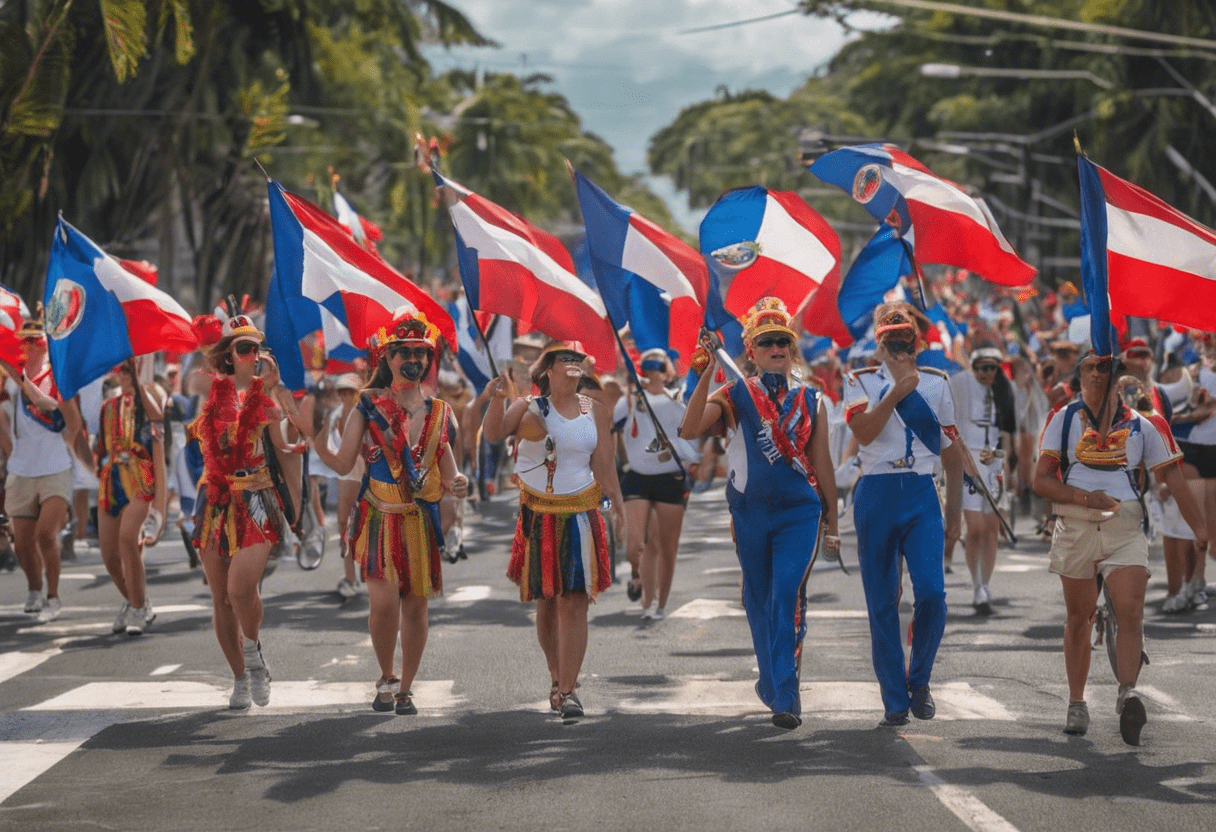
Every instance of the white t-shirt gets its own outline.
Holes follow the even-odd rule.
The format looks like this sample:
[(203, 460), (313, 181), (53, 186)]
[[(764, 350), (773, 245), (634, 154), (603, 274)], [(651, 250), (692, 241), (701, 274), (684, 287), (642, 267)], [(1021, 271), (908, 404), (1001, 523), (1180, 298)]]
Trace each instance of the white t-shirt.
[[(1135, 469), (1142, 463), (1151, 471), (1180, 459), (1182, 455), (1171, 450), (1170, 442), (1150, 419), (1135, 411), (1124, 408), (1118, 422), (1112, 427), (1104, 446), (1093, 429), (1087, 429), (1088, 419), (1080, 407), (1073, 414), (1069, 434), (1067, 484), (1088, 491), (1101, 491), (1120, 502), (1138, 499), (1126, 472)], [(1041, 439), (1040, 452), (1060, 459), (1064, 419), (1068, 406), (1053, 412)]]
[[(29, 414), (22, 405), (20, 387), (10, 379), (5, 380), (5, 389), (13, 403), (13, 417), (10, 421), (10, 434), (13, 440), (13, 452), (8, 461), (8, 472), (19, 476), (34, 477), (56, 474), (70, 470), (72, 466), (71, 456), (63, 437), (64, 433), (51, 431)], [(34, 382), (47, 393), (51, 388), (51, 376), (49, 369)]]
[(520, 439), (517, 445), (518, 449), (515, 472), (520, 481), (535, 492), (546, 493), (550, 484), (550, 463), (552, 467), (551, 494), (568, 495), (579, 493), (590, 487), (595, 481), (590, 465), (591, 456), (598, 442), (598, 431), (590, 399), (579, 396), (584, 411), (572, 419), (566, 419), (545, 400), (533, 399), (529, 404), (528, 410), (544, 419), (548, 434), (543, 440), (536, 441)]
[[(860, 445), (861, 475), (908, 473), (933, 474), (938, 457), (905, 425), (898, 412), (893, 412), (878, 436), (867, 445)], [(846, 375), (844, 394), (846, 418), (877, 405), (893, 383), (885, 365), (874, 368), (865, 368)], [(941, 448), (949, 447), (955, 421), (954, 406), (948, 378), (942, 372), (920, 367), (917, 391), (934, 412), (941, 426)], [(907, 464), (910, 455), (913, 462)]]
[(960, 436), (966, 446), (976, 451), (986, 448), (994, 449), (999, 446), (1000, 436), (993, 387), (981, 384), (970, 370), (963, 370), (950, 377), (951, 394), (954, 402), (954, 412)]
[[(636, 399), (631, 396), (622, 396), (616, 403), (613, 414), (613, 423), (620, 426), (626, 455), (631, 469), (639, 474), (648, 475), (677, 473), (680, 467), (665, 446), (660, 446), (650, 414), (636, 407)], [(678, 427), (684, 416), (685, 406), (665, 393), (654, 394), (645, 392), (648, 407), (652, 409), (685, 466), (700, 460), (700, 453), (693, 445), (678, 436)], [(658, 459), (665, 451), (668, 457), (665, 461)]]

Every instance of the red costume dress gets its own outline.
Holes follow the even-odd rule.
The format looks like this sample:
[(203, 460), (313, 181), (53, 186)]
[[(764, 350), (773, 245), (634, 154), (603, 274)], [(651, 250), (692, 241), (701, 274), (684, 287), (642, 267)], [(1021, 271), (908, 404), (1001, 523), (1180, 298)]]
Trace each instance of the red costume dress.
[(137, 432), (134, 394), (123, 394), (108, 400), (102, 405), (97, 447), (99, 488), (99, 508), (115, 517), (133, 500), (138, 499), (149, 503), (153, 500), (155, 479), (152, 450), (154, 442), (162, 437), (153, 424), (145, 419)]
[(262, 437), (266, 426), (273, 420), (274, 402), (264, 391), (262, 379), (256, 377), (243, 396), (236, 390), (232, 377), (220, 376), (213, 382), (208, 398), (192, 428), (199, 439), (204, 461), (204, 468), (195, 544), (201, 554), (215, 551), (226, 560), (239, 550), (262, 543), (273, 543), (279, 541), (284, 523), (281, 504), (266, 463)]

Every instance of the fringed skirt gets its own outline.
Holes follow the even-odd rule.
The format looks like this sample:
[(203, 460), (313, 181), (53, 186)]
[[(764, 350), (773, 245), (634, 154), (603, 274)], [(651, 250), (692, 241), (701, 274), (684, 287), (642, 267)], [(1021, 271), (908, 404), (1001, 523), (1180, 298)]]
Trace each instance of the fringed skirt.
[(573, 592), (586, 592), (592, 599), (611, 584), (611, 563), (604, 520), (598, 511), (602, 495), (597, 483), (585, 491), (570, 495), (551, 495), (535, 492), (521, 485), (520, 514), (514, 539), (507, 577), (519, 586), (521, 600), (527, 602), (539, 598), (547, 599)]
[(104, 465), (99, 475), (99, 485), (98, 502), (99, 510), (106, 512), (111, 516), (118, 517), (126, 506), (134, 499), (152, 502), (154, 494), (154, 476), (151, 461), (134, 458), (124, 462), (116, 462)]
[(410, 594), (420, 597), (430, 597), (442, 594), (441, 550), (442, 540), (438, 503), (420, 500), (407, 504), (395, 504), (382, 501), (365, 489), (352, 510), (347, 536), (352, 557), (362, 568), (367, 579), (396, 582), (402, 596)]
[(229, 501), (223, 505), (211, 504), (209, 487), (203, 486), (200, 490), (195, 516), (195, 547), (205, 556), (213, 551), (226, 560), (242, 549), (264, 543), (277, 543), (286, 524), (279, 498), (265, 468), (246, 476), (234, 477), (229, 483)]

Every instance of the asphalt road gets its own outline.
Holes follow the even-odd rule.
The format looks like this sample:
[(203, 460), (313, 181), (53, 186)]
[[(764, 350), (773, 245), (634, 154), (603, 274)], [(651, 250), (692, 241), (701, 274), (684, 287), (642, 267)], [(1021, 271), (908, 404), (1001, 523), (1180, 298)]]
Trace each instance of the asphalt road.
[(108, 632), (119, 603), (93, 548), (65, 568), (63, 617), (41, 626), (20, 611), (26, 588), (19, 572), (0, 574), (0, 829), (230, 829), (741, 829), (1206, 830), (1216, 825), (1216, 609), (1166, 617), (1155, 611), (1164, 594), (1164, 568), (1155, 562), (1146, 627), (1151, 663), (1140, 681), (1150, 717), (1141, 748), (1123, 745), (1114, 713), (1115, 684), (1103, 654), (1095, 654), (1088, 698), (1094, 724), (1083, 739), (1061, 733), (1067, 698), (1060, 644), (1064, 614), (1057, 580), (1046, 571), (1046, 545), (1031, 542), (1001, 552), (993, 617), (974, 616), (964, 569), (946, 577), (951, 613), (933, 681), (939, 717), (898, 729), (876, 728), (882, 712), (869, 661), (869, 636), (851, 536), (844, 543), (852, 577), (823, 562), (814, 570), (803, 670), (804, 725), (793, 733), (774, 728), (752, 692), (755, 662), (738, 597), (738, 578), (725, 503), (720, 490), (693, 498), (667, 620), (647, 625), (618, 584), (592, 605), (591, 642), (579, 693), (589, 716), (569, 726), (547, 712), (548, 675), (534, 638), (531, 611), (504, 576), (514, 507), (502, 499), (469, 521), (469, 560), (445, 568), (446, 598), (432, 603), (429, 645), (416, 686), (417, 717), (377, 714), (369, 706), (377, 671), (367, 635), (365, 598), (342, 602), (333, 590), (341, 571), (332, 549), (314, 573), (285, 562), (265, 582), (264, 650), (274, 676), (270, 707), (237, 714), (225, 710), (231, 679), (211, 632), (209, 594), (177, 543), (164, 542), (147, 552), (151, 596), (161, 615), (146, 636), (133, 639)]

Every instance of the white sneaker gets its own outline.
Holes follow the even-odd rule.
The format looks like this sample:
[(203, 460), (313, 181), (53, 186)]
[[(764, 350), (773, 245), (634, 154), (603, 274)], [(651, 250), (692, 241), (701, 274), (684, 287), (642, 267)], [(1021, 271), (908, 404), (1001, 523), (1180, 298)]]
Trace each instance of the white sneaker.
[(652, 602), (649, 606), (644, 609), (641, 616), (643, 620), (652, 620), (656, 618), (656, 613), (659, 609), (657, 602)]
[(1166, 614), (1179, 613), (1188, 609), (1190, 605), (1190, 599), (1184, 590), (1177, 594), (1168, 596), (1163, 602), (1161, 608), (1161, 612)]
[(46, 598), (42, 591), (30, 591), (24, 606), (24, 612), (33, 614), (41, 611), (46, 602)]
[(125, 631), (127, 635), (132, 637), (142, 635), (148, 622), (145, 616), (145, 608), (132, 608), (128, 614), (127, 625)]
[(1190, 582), (1189, 586), (1190, 590), (1190, 604), (1194, 607), (1198, 607), (1206, 604), (1209, 600), (1204, 579), (1196, 578)]
[(261, 707), (269, 703), (271, 677), (269, 669), (262, 655), (260, 641), (255, 643), (252, 649), (246, 647), (244, 653), (246, 669), (252, 701)]
[(132, 609), (129, 602), (124, 601), (119, 613), (112, 626), (112, 633), (116, 634), (126, 632), (129, 618)]
[(992, 612), (990, 591), (987, 586), (982, 584), (977, 584), (974, 589), (973, 596), (973, 605), (977, 614), (984, 615), (990, 615)]
[(38, 619), (39, 623), (46, 623), (54, 620), (60, 616), (62, 603), (58, 597), (48, 598), (42, 609), (38, 614)]
[(355, 584), (347, 579), (342, 579), (337, 586), (337, 592), (342, 598), (349, 599), (358, 596), (358, 590)]
[(146, 597), (144, 606), (142, 609), (146, 625), (150, 625), (154, 623), (157, 617), (157, 615), (152, 606), (149, 599)]
[(651, 616), (651, 620), (660, 621), (665, 619), (666, 615), (664, 607), (658, 607), (657, 603)]
[(250, 708), (252, 704), (250, 680), (248, 671), (246, 673), (234, 679), (234, 686), (232, 694), (230, 695), (229, 708), (233, 710), (245, 710)]

